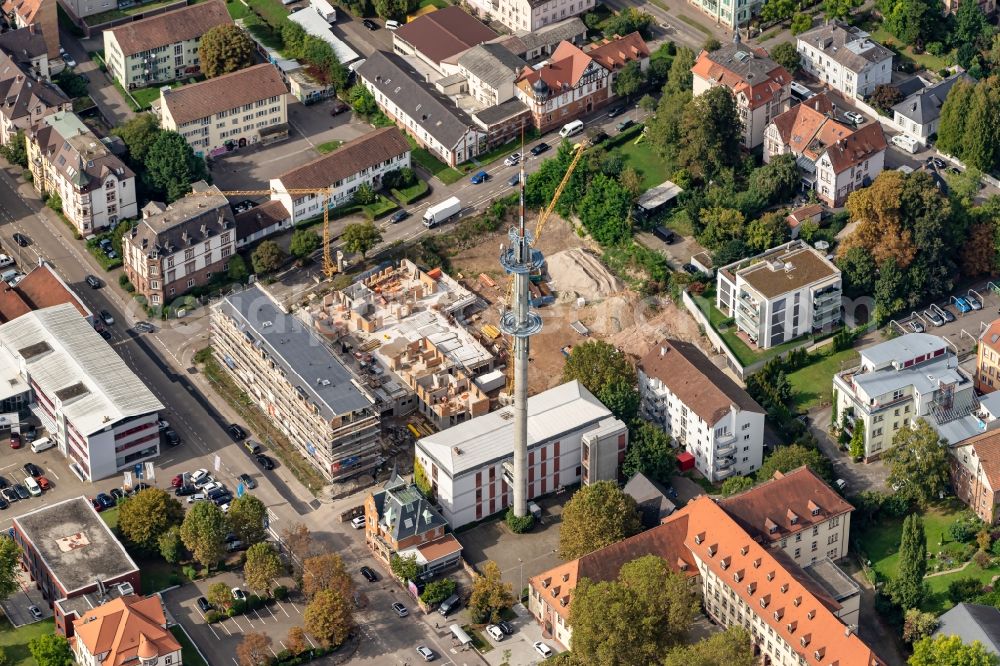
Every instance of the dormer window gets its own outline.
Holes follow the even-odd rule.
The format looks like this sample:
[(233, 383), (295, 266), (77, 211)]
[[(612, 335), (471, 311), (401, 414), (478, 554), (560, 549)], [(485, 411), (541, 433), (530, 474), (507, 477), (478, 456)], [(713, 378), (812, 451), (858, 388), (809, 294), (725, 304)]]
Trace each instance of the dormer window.
[(747, 593), (752, 596), (755, 592), (756, 588), (756, 582), (752, 582), (748, 584), (747, 589)]
[(808, 646), (811, 641), (811, 635), (809, 634), (804, 634), (800, 639), (800, 644), (803, 648), (804, 647)]
[(712, 544), (708, 548), (708, 556), (713, 557), (717, 551), (717, 545)]
[(794, 633), (797, 627), (797, 624), (794, 620), (786, 625), (786, 628), (789, 633)]
[(773, 616), (776, 621), (780, 621), (780, 620), (783, 616), (783, 609), (778, 609), (774, 611)]
[(546, 578), (542, 580), (542, 587), (544, 588), (548, 588), (551, 582), (551, 578)]
[(807, 619), (811, 620), (812, 619), (815, 617), (815, 610), (812, 610), (807, 613)]
[(730, 565), (731, 559), (730, 557), (725, 557), (727, 558), (723, 558), (720, 562), (720, 567), (723, 571), (724, 570), (728, 569), (729, 565)]
[(797, 607), (801, 604), (801, 597), (796, 597), (793, 601), (793, 605)]
[(814, 657), (816, 661), (821, 661), (825, 654), (825, 648), (821, 647), (814, 651)]
[(770, 600), (770, 595), (764, 595), (760, 600), (760, 605), (762, 608), (766, 608), (769, 604)]
[(768, 533), (772, 534), (776, 533), (778, 529), (778, 525), (768, 517), (765, 521), (765, 527)]
[(766, 575), (768, 581), (772, 581), (773, 580), (775, 576), (775, 572), (773, 570)]
[(738, 583), (743, 579), (744, 575), (744, 569), (743, 571), (742, 569), (735, 572), (734, 571), (733, 577), (734, 581)]
[(704, 532), (695, 535), (694, 540), (696, 544), (700, 545), (703, 541), (705, 537), (705, 533)]
[(798, 516), (792, 510), (788, 510), (786, 515), (789, 523), (793, 525), (797, 524), (798, 520)]
[(749, 548), (748, 546), (743, 546), (740, 551), (741, 555), (747, 555)]
[(786, 583), (781, 585), (780, 590), (783, 593), (787, 592), (789, 588), (788, 584)]
[(759, 568), (761, 564), (761, 560), (762, 559), (758, 558), (754, 560), (753, 563), (754, 568)]
[(812, 516), (816, 516), (821, 512), (821, 508), (814, 502), (810, 500), (807, 505), (807, 506), (810, 511)]

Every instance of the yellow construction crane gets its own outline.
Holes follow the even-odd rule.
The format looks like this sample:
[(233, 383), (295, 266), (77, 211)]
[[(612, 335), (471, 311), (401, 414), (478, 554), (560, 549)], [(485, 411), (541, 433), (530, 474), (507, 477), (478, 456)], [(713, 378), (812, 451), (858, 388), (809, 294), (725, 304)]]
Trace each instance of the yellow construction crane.
[(274, 194), (305, 195), (318, 195), (324, 198), (323, 207), (323, 230), (322, 234), (323, 268), (324, 275), (328, 279), (337, 273), (337, 267), (332, 258), (330, 245), (331, 241), (328, 201), (332, 198), (332, 188), (320, 188), (312, 189), (304, 188), (302, 189), (272, 190), (234, 190), (220, 191), (212, 189), (189, 193), (194, 196), (200, 195), (207, 196), (221, 194), (225, 196), (270, 196)]

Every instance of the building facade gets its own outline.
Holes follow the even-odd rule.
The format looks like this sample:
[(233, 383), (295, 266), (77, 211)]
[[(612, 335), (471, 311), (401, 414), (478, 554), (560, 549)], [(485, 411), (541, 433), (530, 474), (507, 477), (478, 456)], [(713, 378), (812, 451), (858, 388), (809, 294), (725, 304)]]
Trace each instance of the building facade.
[(298, 318), (282, 311), (274, 300), (257, 285), (242, 292), (229, 295), (213, 308), (211, 314), (213, 352), (237, 383), (305, 457), (330, 481), (344, 480), (368, 471), (381, 463), (380, 420), (374, 399), (319, 335)]
[[(3, 10), (10, 24), (17, 29), (33, 27), (43, 35), (46, 47), (47, 56), (50, 61), (61, 60), (57, 0), (3, 0)], [(114, 7), (114, 0), (67, 0), (70, 4), (74, 2), (99, 4)]]
[(951, 449), (950, 468), (952, 485), (956, 496), (964, 502), (988, 525), (995, 525), (1000, 519), (998, 508), (1000, 501), (1000, 431), (993, 430), (967, 439)]
[[(600, 480), (618, 480), (618, 467), (623, 460), (628, 441), (627, 427), (578, 382), (572, 381), (528, 398), (528, 498), (533, 499), (577, 483), (587, 484)], [(509, 407), (464, 422), (416, 442), (416, 461), (429, 481), (443, 515), (453, 529), (505, 510), (510, 504), (513, 449), (513, 410)]]
[(842, 283), (840, 270), (822, 254), (801, 241), (795, 240), (758, 255), (722, 267), (717, 274), (717, 288), (716, 307), (727, 315), (733, 317), (737, 327), (751, 343), (761, 349), (766, 349), (818, 330), (828, 330), (840, 322)]
[(701, 51), (692, 70), (693, 96), (698, 96), (716, 86), (724, 86), (732, 92), (743, 127), (743, 147), (750, 150), (763, 143), (765, 130), (772, 120), (790, 107), (792, 77), (785, 68), (769, 58), (765, 51), (744, 45), (738, 40), (713, 52)]
[(26, 149), (33, 186), (40, 193), (59, 197), (63, 215), (83, 237), (115, 225), (121, 220), (137, 216), (138, 211), (135, 187), (135, 174), (72, 112), (56, 112), (42, 118), (32, 126), (26, 136)]
[(569, 42), (562, 42), (556, 49), (551, 58), (537, 68), (525, 67), (515, 82), (515, 95), (530, 111), (533, 124), (542, 133), (550, 131), (606, 105), (613, 95), (610, 85), (610, 72), (577, 46)]
[[(376, 130), (344, 144), (332, 152), (270, 180), (271, 198), (281, 202), (286, 211), (290, 211), (293, 224), (322, 214), (324, 204), (332, 208), (348, 203), (362, 184), (377, 190), (381, 189), (383, 176), (388, 172), (410, 167), (411, 148), (404, 135), (395, 126)], [(316, 190), (311, 193), (295, 192), (293, 190)]]
[(697, 470), (714, 484), (734, 475), (750, 475), (762, 464), (765, 411), (748, 394), (718, 368), (694, 345), (676, 340), (665, 340), (662, 344), (650, 350), (641, 360), (638, 371), (642, 415), (669, 434), (676, 446), (680, 446), (693, 456)]
[(849, 98), (864, 98), (872, 94), (877, 86), (891, 83), (893, 52), (870, 39), (870, 35), (857, 27), (834, 21), (817, 27), (798, 36), (796, 48), (800, 56), (802, 69), (830, 87), (841, 92)]
[(892, 107), (894, 124), (907, 135), (915, 139), (924, 147), (928, 144), (931, 136), (939, 131), (941, 109), (950, 91), (960, 79), (970, 84), (975, 82), (965, 73), (950, 76), (942, 81), (913, 93)]
[(199, 181), (192, 184), (193, 193), (168, 205), (152, 202), (143, 208), (141, 221), (122, 237), (124, 271), (138, 294), (142, 294), (151, 306), (157, 307), (169, 303), (190, 289), (207, 284), (214, 274), (228, 270), (228, 263), (237, 250), (236, 226), (228, 200), (217, 187)]
[(164, 88), (161, 93), (159, 110), (162, 128), (180, 133), (199, 156), (213, 156), (238, 148), (259, 143), (267, 143), (287, 136), (287, 87), (277, 68), (271, 64), (261, 64), (173, 90)]
[(14, 58), (6, 54), (0, 54), (0, 97), (6, 101), (0, 108), (0, 144), (7, 146), (19, 131), (27, 134), (31, 127), (42, 120), (46, 116), (60, 112), (67, 113), (72, 111), (72, 102), (59, 88), (34, 75), (21, 64), (16, 63)]
[(977, 358), (975, 378), (974, 377), (976, 391), (982, 394), (990, 393), (1000, 388), (1000, 319), (994, 321), (980, 333), (977, 349)]
[[(8, 31), (0, 35), (0, 52), (9, 57), (22, 69), (24, 73), (29, 74), (35, 79), (51, 82), (51, 70), (46, 41), (39, 26), (33, 24), (26, 27)], [(5, 76), (10, 77), (16, 76), (16, 72), (5, 70)]]
[(104, 56), (109, 74), (127, 90), (152, 86), (200, 74), (199, 42), (202, 36), (214, 27), (233, 24), (224, 3), (217, 0), (211, 0), (104, 30)]
[(575, 16), (582, 15), (595, 7), (595, 0), (474, 0), (470, 3), (476, 12), (498, 21), (516, 34), (532, 33)]

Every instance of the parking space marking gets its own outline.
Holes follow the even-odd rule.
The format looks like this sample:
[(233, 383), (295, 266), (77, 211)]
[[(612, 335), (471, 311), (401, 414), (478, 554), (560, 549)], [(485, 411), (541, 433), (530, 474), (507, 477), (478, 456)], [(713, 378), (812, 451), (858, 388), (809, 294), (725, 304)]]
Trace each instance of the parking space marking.
[(50, 475), (58, 481), (59, 480), (59, 476), (51, 469), (53, 468), (47, 468), (48, 471)]

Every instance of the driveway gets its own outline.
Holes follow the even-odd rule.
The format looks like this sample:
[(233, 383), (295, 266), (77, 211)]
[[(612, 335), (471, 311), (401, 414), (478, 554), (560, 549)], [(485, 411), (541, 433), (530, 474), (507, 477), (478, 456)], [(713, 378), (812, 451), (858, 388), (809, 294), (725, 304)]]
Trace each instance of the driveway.
[[(119, 126), (136, 115), (127, 104), (107, 74), (101, 71), (97, 64), (92, 61), (89, 54), (81, 42), (67, 32), (60, 30), (60, 43), (73, 57), (77, 61), (77, 66), (74, 71), (88, 78), (88, 93), (95, 103), (107, 122), (113, 127)], [(92, 40), (90, 47), (94, 50), (102, 49), (104, 45)]]
[[(27, 572), (19, 570), (17, 578), (18, 590), (0, 604), (3, 610), (4, 614), (15, 628), (25, 625), (34, 623), (53, 616), (53, 612), (48, 601), (44, 599), (41, 592), (31, 580)], [(31, 616), (28, 610), (30, 606), (36, 606), (42, 613), (42, 617), (38, 619)]]
[(838, 444), (830, 436), (826, 429), (831, 421), (831, 405), (810, 410), (810, 431), (815, 436), (824, 455), (832, 462), (834, 479), (844, 479), (847, 483), (846, 494), (854, 495), (867, 490), (887, 490), (886, 481), (889, 471), (886, 465), (880, 460), (868, 463), (854, 463), (847, 453), (840, 450)]
[(525, 666), (541, 663), (543, 659), (533, 646), (534, 642), (539, 641), (543, 642), (556, 652), (560, 652), (561, 648), (553, 640), (547, 640), (542, 637), (541, 628), (528, 611), (522, 604), (516, 604), (513, 609), (518, 617), (508, 622), (515, 627), (515, 632), (498, 643), (487, 635), (486, 639), (494, 649), (482, 655), (485, 661), (492, 666), (499, 666), (506, 661), (510, 665)]

